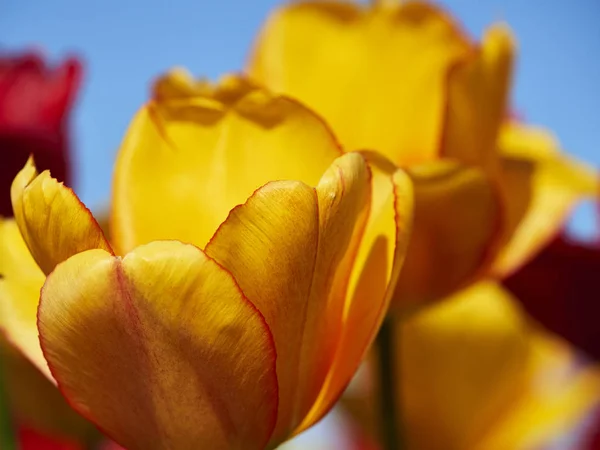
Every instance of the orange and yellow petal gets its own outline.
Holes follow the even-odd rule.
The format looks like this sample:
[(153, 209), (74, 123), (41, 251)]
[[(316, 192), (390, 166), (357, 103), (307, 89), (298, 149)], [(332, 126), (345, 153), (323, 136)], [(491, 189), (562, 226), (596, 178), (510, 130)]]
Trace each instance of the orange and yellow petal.
[(159, 80), (155, 88), (155, 98), (138, 113), (130, 127), (117, 159), (113, 189), (112, 234), (117, 251), (124, 253), (139, 245), (157, 239), (177, 239), (203, 248), (234, 206), (242, 203), (257, 189), (269, 181), (291, 179), (315, 185), (332, 162), (341, 152), (333, 136), (321, 119), (295, 101), (270, 94), (239, 77), (227, 76), (214, 86), (194, 81), (179, 70)]
[(502, 214), (499, 194), (492, 181), (482, 170), (448, 161), (440, 161), (411, 167), (408, 172), (414, 185), (414, 223), (404, 266), (400, 275), (393, 302), (396, 308), (409, 309), (451, 294), (476, 279), (486, 266), (500, 237)]
[(50, 176), (48, 170), (38, 174), (31, 157), (24, 167), (16, 176), (11, 187), (11, 197), (16, 223), (34, 259), (45, 274), (49, 274), (58, 263), (79, 252), (97, 248), (112, 252), (111, 248), (98, 224), (90, 212), (77, 197), (72, 190)]
[(275, 424), (277, 409), (277, 381), (275, 371), (275, 351), (271, 334), (261, 315), (244, 296), (230, 274), (196, 247), (174, 241), (157, 241), (138, 248), (121, 259), (101, 250), (92, 250), (77, 254), (59, 265), (48, 277), (42, 292), (39, 314), (40, 339), (45, 356), (62, 392), (77, 411), (97, 424), (106, 433), (126, 448), (200, 448), (223, 449), (238, 448), (263, 449)]
[(579, 201), (588, 198), (597, 198), (600, 194), (600, 176), (591, 168), (561, 153), (557, 142), (552, 135), (543, 129), (510, 122), (503, 127), (500, 136), (499, 146), (502, 157), (502, 182), (506, 219), (506, 242), (494, 261), (493, 274), (500, 276), (508, 275), (530, 259), (563, 228), (570, 212)]
[(363, 157), (353, 152), (338, 158), (323, 176), (315, 189), (297, 181), (271, 182), (255, 192), (245, 204), (234, 209), (207, 246), (206, 252), (232, 273), (247, 296), (263, 314), (273, 333), (278, 356), (277, 367), (280, 397), (279, 420), (272, 442), (276, 444), (289, 435), (308, 412), (320, 390), (339, 337), (348, 277), (368, 212), (371, 195), (370, 175)]
[(366, 154), (372, 173), (373, 194), (370, 213), (350, 277), (344, 308), (342, 329), (338, 345), (326, 379), (318, 398), (310, 412), (295, 432), (299, 432), (311, 426), (327, 413), (340, 396), (356, 371), (365, 353), (372, 343), (385, 316), (406, 254), (407, 245), (410, 237), (413, 217), (413, 191), (411, 179), (402, 171), (387, 170), (394, 166), (379, 155)]
[(382, 153), (397, 165), (430, 160), (438, 156), (444, 124), (448, 73), (451, 67), (469, 56), (473, 48), (450, 18), (434, 6), (421, 2), (396, 2), (392, 5), (360, 5), (331, 1), (306, 1), (289, 4), (275, 11), (267, 21), (257, 41), (247, 69), (250, 76), (274, 90), (298, 99), (321, 114), (332, 127), (346, 150), (372, 149)]
[(401, 385), (399, 400), (402, 406), (403, 428), (411, 447), (423, 449), (461, 449), (474, 448), (485, 432), (511, 408), (523, 385), (529, 356), (528, 330), (526, 321), (516, 301), (499, 286), (490, 282), (477, 284), (414, 316), (403, 324), (396, 327), (398, 351), (397, 368)]

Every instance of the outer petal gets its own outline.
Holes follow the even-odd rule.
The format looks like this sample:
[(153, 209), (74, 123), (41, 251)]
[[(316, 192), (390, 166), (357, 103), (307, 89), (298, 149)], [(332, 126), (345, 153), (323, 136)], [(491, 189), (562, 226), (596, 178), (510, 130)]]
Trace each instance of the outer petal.
[(93, 250), (78, 254), (59, 265), (47, 279), (42, 294), (39, 312), (39, 329), (45, 356), (62, 391), (77, 411), (91, 419), (119, 443), (129, 449), (196, 448), (226, 449), (235, 448), (263, 449), (275, 423), (277, 404), (277, 381), (275, 375), (275, 354), (271, 335), (262, 317), (244, 297), (229, 273), (194, 247), (170, 241), (152, 243), (135, 250), (121, 260), (101, 250)]
[(400, 275), (393, 302), (397, 308), (410, 308), (435, 300), (450, 294), (476, 278), (489, 263), (488, 259), (500, 238), (501, 222), (500, 199), (491, 181), (482, 170), (445, 161), (412, 167), (409, 173), (414, 184), (415, 204), (413, 233), (409, 242), (405, 265)]
[(509, 411), (523, 384), (529, 349), (526, 324), (516, 303), (498, 286), (491, 283), (480, 283), (417, 315), (398, 328), (398, 366), (402, 388), (399, 393), (405, 422), (403, 429), (408, 431), (409, 446), (422, 449), (462, 449), (473, 448), (483, 434), (505, 411)]
[(299, 182), (273, 182), (258, 190), (244, 205), (234, 209), (207, 246), (207, 253), (230, 270), (248, 297), (264, 315), (273, 333), (278, 354), (277, 369), (280, 392), (278, 424), (271, 443), (276, 444), (289, 435), (306, 415), (316, 399), (331, 363), (342, 325), (342, 317), (349, 276), (368, 210), (370, 195), (369, 173), (363, 158), (357, 154), (350, 153), (338, 159), (325, 174), (315, 190)]
[(413, 192), (411, 179), (403, 172), (399, 170), (392, 174), (387, 170), (394, 166), (379, 155), (367, 153), (373, 177), (373, 201), (370, 215), (351, 275), (344, 311), (342, 334), (327, 378), (318, 398), (310, 412), (296, 432), (306, 429), (323, 417), (338, 399), (357, 369), (365, 353), (372, 343), (385, 316), (403, 263), (412, 228), (413, 210)]
[(11, 188), (11, 195), (15, 219), (28, 248), (39, 266), (45, 274), (49, 274), (58, 263), (79, 252), (96, 248), (112, 251), (98, 224), (89, 211), (71, 190), (51, 177), (48, 171), (38, 174), (31, 158), (15, 178)]
[(40, 293), (45, 277), (33, 259), (22, 237), (14, 220), (0, 218), (0, 329), (13, 346), (17, 347), (44, 374), (53, 381), (39, 345), (37, 325), (37, 311)]
[[(539, 333), (532, 340), (532, 349), (527, 371), (527, 384), (507, 414), (500, 419), (476, 448), (483, 450), (503, 450), (508, 448), (536, 449), (557, 447), (562, 443), (569, 442), (566, 438), (570, 435), (574, 438), (581, 437), (581, 425), (591, 418), (600, 405), (600, 366), (584, 365), (581, 356), (577, 354), (560, 340), (544, 333)], [(574, 444), (573, 448), (584, 448)], [(596, 447), (584, 447), (592, 449)]]
[(469, 55), (471, 46), (448, 17), (432, 6), (419, 2), (404, 3), (387, 7), (354, 5), (330, 1), (306, 1), (286, 6), (276, 11), (268, 20), (258, 40), (248, 68), (249, 74), (275, 91), (284, 93), (300, 100), (324, 116), (346, 149), (354, 150), (367, 148), (377, 150), (397, 164), (429, 160), (436, 157), (439, 151), (444, 123), (448, 71), (455, 64)]
[(596, 197), (600, 192), (600, 180), (596, 173), (588, 167), (559, 153), (557, 142), (546, 131), (509, 122), (502, 131), (499, 144), (503, 157), (502, 183), (505, 190), (504, 199), (506, 212), (508, 241), (494, 262), (493, 272), (499, 276), (506, 276), (523, 264), (548, 243), (562, 227), (572, 207), (580, 200), (587, 197)]
[(496, 143), (499, 130), (507, 111), (508, 93), (510, 86), (514, 48), (512, 37), (507, 27), (498, 25), (489, 29), (485, 35), (480, 49), (473, 52), (472, 57), (455, 66), (450, 73), (448, 84), (448, 97), (446, 107), (446, 120), (442, 150), (442, 155), (447, 158), (455, 158), (466, 164), (482, 166), (489, 170), (497, 170), (498, 159)]
[(176, 239), (204, 247), (217, 228), (226, 218), (231, 208), (242, 203), (258, 188), (270, 180), (295, 179), (314, 185), (340, 151), (332, 135), (322, 121), (307, 109), (288, 99), (274, 96), (251, 85), (241, 78), (227, 77), (216, 87), (184, 79), (181, 72), (175, 72), (158, 82), (155, 94), (158, 100), (152, 102), (140, 111), (131, 126), (117, 159), (113, 195), (112, 231), (117, 248), (122, 252), (155, 239)]

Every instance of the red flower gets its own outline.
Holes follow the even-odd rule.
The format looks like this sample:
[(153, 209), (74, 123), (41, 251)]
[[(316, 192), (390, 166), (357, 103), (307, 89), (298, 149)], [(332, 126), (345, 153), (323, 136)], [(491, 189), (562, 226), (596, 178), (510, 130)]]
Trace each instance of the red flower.
[(23, 166), (30, 154), (34, 155), (36, 166), (40, 169), (49, 169), (54, 177), (69, 184), (69, 162), (70, 158), (68, 144), (67, 121), (70, 109), (79, 85), (81, 70), (80, 63), (74, 59), (69, 59), (60, 66), (53, 69), (47, 67), (39, 56), (32, 54), (26, 54), (21, 56), (13, 57), (0, 56), (0, 215), (11, 216), (12, 212), (9, 191), (13, 178)]
[(521, 302), (528, 313), (548, 329), (562, 336), (594, 358), (600, 361), (600, 328), (597, 321), (600, 316), (600, 245), (585, 245), (572, 242), (561, 235), (529, 263), (507, 279), (504, 284)]
[(18, 433), (19, 447), (22, 450), (82, 450), (82, 447), (76, 443), (71, 441), (60, 440), (40, 433), (32, 429), (24, 427), (19, 427)]

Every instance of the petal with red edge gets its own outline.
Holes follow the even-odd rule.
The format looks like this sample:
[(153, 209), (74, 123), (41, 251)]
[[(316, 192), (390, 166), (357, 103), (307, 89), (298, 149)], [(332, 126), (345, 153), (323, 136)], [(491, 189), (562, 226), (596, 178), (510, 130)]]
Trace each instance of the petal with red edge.
[(287, 437), (306, 415), (316, 399), (330, 365), (333, 352), (339, 338), (344, 303), (350, 271), (369, 207), (370, 195), (369, 171), (361, 155), (350, 153), (339, 158), (323, 176), (316, 189), (299, 182), (272, 182), (260, 189), (243, 205), (234, 209), (207, 246), (206, 252), (231, 271), (248, 297), (264, 315), (273, 332), (278, 355), (277, 369), (280, 391), (279, 421), (271, 443), (276, 444)]
[(14, 179), (11, 189), (11, 195), (15, 219), (26, 243), (36, 262), (45, 274), (49, 274), (57, 264), (75, 254), (86, 250), (100, 248), (112, 253), (110, 246), (98, 224), (90, 212), (71, 190), (51, 177), (48, 171), (38, 174), (31, 157), (24, 167)]
[(330, 369), (317, 401), (303, 422), (297, 429), (296, 434), (311, 426), (323, 417), (338, 399), (356, 371), (365, 353), (372, 343), (387, 312), (404, 259), (411, 231), (413, 207), (413, 193), (411, 180), (402, 170), (390, 173), (387, 169), (394, 166), (377, 155), (369, 154), (368, 158), (373, 176), (373, 201), (370, 214), (352, 271), (344, 306), (342, 331)]
[(121, 259), (101, 250), (92, 250), (75, 255), (59, 265), (48, 277), (42, 292), (39, 313), (40, 337), (45, 356), (61, 390), (76, 410), (99, 425), (101, 429), (126, 448), (137, 449), (165, 448), (264, 449), (275, 424), (277, 412), (277, 381), (275, 371), (275, 352), (271, 334), (261, 315), (244, 296), (229, 273), (195, 247), (172, 241), (158, 241), (138, 248)]

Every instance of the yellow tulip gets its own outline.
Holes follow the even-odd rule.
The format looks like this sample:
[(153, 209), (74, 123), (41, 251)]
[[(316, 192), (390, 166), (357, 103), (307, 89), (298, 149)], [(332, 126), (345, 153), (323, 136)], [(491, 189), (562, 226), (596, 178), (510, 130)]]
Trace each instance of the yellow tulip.
[(369, 150), (390, 161), (383, 164), (405, 168), (415, 183), (414, 233), (394, 301), (405, 308), (442, 297), (486, 275), (505, 276), (534, 255), (561, 228), (572, 205), (582, 197), (598, 195), (600, 185), (594, 172), (560, 154), (558, 145), (548, 133), (506, 120), (515, 41), (506, 25), (491, 26), (479, 44), (473, 43), (445, 12), (425, 2), (375, 1), (367, 5), (329, 0), (310, 0), (279, 7), (268, 19), (258, 37), (247, 68), (248, 75), (273, 90), (294, 97), (320, 113), (331, 126), (346, 151)]
[[(342, 154), (332, 134), (318, 117), (292, 100), (272, 95), (238, 77), (226, 77), (216, 86), (194, 81), (178, 70), (157, 82), (154, 97), (135, 117), (119, 153), (115, 167), (111, 216), (111, 244), (107, 241), (96, 220), (73, 193), (45, 172), (38, 174), (31, 160), (15, 178), (11, 191), (16, 224), (33, 258), (18, 267), (35, 275), (28, 285), (17, 275), (0, 280), (0, 287), (9, 293), (3, 300), (2, 328), (11, 339), (58, 386), (73, 408), (126, 448), (270, 448), (317, 422), (331, 407), (355, 371), (385, 315), (405, 253), (412, 212), (412, 184), (402, 170), (390, 176), (369, 165), (359, 153)], [(46, 274), (38, 305), (37, 294)]]
[[(492, 450), (546, 448), (577, 428), (600, 404), (600, 366), (588, 364), (565, 342), (528, 322), (518, 302), (494, 282), (480, 282), (396, 326), (396, 370), (399, 388), (396, 402), (402, 417), (401, 429), (409, 449)], [(365, 384), (359, 386), (349, 400), (356, 417), (369, 427), (378, 414), (374, 403), (369, 404), (373, 415), (365, 415)]]

